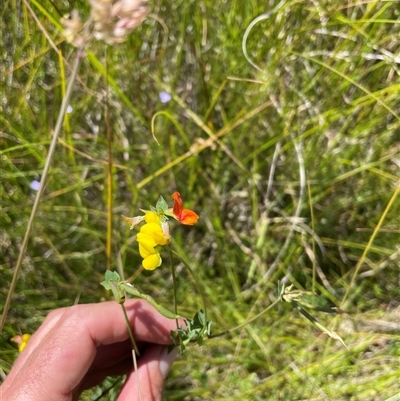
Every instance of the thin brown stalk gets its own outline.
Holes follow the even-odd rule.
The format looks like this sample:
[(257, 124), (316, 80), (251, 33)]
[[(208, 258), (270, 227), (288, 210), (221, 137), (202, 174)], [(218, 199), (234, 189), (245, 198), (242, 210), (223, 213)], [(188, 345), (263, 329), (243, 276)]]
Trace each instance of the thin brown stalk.
[[(107, 144), (107, 238), (106, 249), (107, 269), (109, 270), (111, 267), (112, 241), (112, 199), (113, 191), (112, 170), (113, 166), (112, 155), (112, 136), (110, 120), (109, 105), (109, 92), (108, 79), (106, 79), (106, 122)], [(105, 66), (106, 76), (108, 76), (107, 50), (106, 49)]]
[(36, 216), (41, 198), (43, 193), (52, 159), (55, 151), (58, 138), (60, 134), (73, 88), (77, 75), (79, 66), (84, 54), (83, 48), (79, 48), (73, 65), (71, 74), (66, 93), (62, 103), (54, 131), (53, 137), (50, 145), (44, 167), (42, 173), (39, 190), (37, 192), (30, 216), (28, 222), (27, 227), (14, 272), (1, 317), (0, 324), (0, 333), (2, 332), (11, 303), (12, 297), (14, 293), (16, 285), (18, 279), (22, 264), (33, 227), (34, 220)]
[(139, 400), (142, 401), (142, 398), (140, 382), (138, 370), (137, 359), (137, 355), (139, 358), (140, 354), (137, 345), (135, 341), (133, 333), (126, 310), (123, 304), (121, 304), (121, 305), (128, 331), (132, 346), (132, 355), (136, 378), (138, 389)]

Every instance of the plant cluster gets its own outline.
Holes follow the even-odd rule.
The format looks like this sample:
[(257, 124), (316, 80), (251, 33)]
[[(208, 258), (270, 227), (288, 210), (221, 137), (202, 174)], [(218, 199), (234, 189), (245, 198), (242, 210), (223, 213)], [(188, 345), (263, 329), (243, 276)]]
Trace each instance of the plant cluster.
[[(107, 226), (107, 269), (102, 285), (122, 307), (127, 297), (144, 299), (166, 318), (176, 320), (176, 330), (171, 331), (171, 341), (183, 354), (188, 348), (201, 367), (206, 353), (211, 367), (205, 374), (201, 368), (192, 374), (199, 398), (210, 399), (209, 391), (228, 399), (263, 399), (260, 394), (289, 399), (280, 384), (286, 379), (293, 399), (312, 398), (316, 388), (326, 399), (338, 389), (342, 397), (375, 400), (379, 393), (372, 379), (361, 395), (354, 395), (361, 386), (347, 379), (356, 369), (361, 378), (377, 375), (371, 355), (379, 356), (381, 376), (380, 390), (389, 391), (384, 383), (397, 382), (398, 324), (382, 326), (382, 320), (371, 312), (367, 319), (359, 317), (365, 311), (396, 308), (397, 287), (398, 233), (398, 197), (400, 193), (396, 135), (400, 121), (395, 83), (399, 61), (396, 55), (397, 11), (389, 2), (340, 6), (328, 1), (305, 6), (297, 2), (281, 2), (265, 13), (264, 5), (232, 3), (177, 2), (171, 7), (170, 22), (154, 17), (161, 29), (142, 46), (149, 50), (142, 59), (154, 57), (153, 69), (133, 60), (142, 39), (126, 44), (125, 67), (113, 64), (110, 76), (106, 64), (92, 53), (95, 38), (116, 48), (150, 13), (146, 0), (89, 0), (88, 20), (82, 21), (82, 11), (72, 10), (69, 18), (62, 18), (64, 38), (78, 48), (46, 161), (37, 148), (43, 146), (42, 138), (31, 140), (34, 125), (25, 133), (26, 118), (18, 127), (19, 109), (33, 111), (22, 102), (28, 97), (33, 76), (20, 81), (15, 102), (17, 107), (1, 143), (12, 133), (18, 137), (17, 144), (1, 154), (10, 158), (10, 178), (28, 180), (17, 167), (27, 151), (45, 170), (32, 169), (30, 187), (37, 194), (23, 242), (2, 237), (2, 246), (21, 250), (15, 270), (12, 255), (1, 265), (1, 273), (14, 274), (1, 318), (3, 327), (11, 302), (27, 294), (34, 299), (44, 286), (60, 298), (72, 287), (56, 269), (44, 270), (53, 262), (69, 277), (76, 278), (67, 261), (79, 253), (79, 274), (85, 277), (105, 271), (102, 247), (94, 264), (82, 236), (90, 232), (95, 244), (102, 241), (101, 223), (77, 228), (79, 223), (60, 221), (54, 236), (46, 236), (56, 223), (42, 218), (38, 233), (31, 242), (38, 250), (31, 260), (24, 255), (40, 200), (48, 183), (47, 176), (57, 142), (70, 151), (68, 166), (74, 166), (77, 178), (85, 169), (85, 186), (66, 181), (49, 196), (55, 203), (41, 205), (52, 214), (78, 209), (86, 223), (94, 216), (103, 216), (100, 188), (89, 165), (75, 163), (73, 152), (100, 166), (98, 182), (104, 178), (104, 155), (100, 145), (92, 155), (86, 148), (86, 131), (73, 130), (66, 143), (58, 137), (63, 125), (68, 126), (67, 111), (81, 60), (85, 56), (110, 85), (135, 118), (114, 110), (121, 125), (151, 118), (151, 131), (161, 128), (167, 135), (152, 147), (145, 136), (132, 145), (126, 138), (116, 145), (108, 136), (107, 188), (119, 186), (122, 173), (126, 173), (117, 208), (112, 208), (112, 194), (107, 194), (108, 219), (133, 192), (135, 205), (145, 196), (144, 185), (156, 181), (146, 196), (156, 199), (160, 188), (171, 190), (169, 177), (156, 182), (157, 177), (172, 171), (201, 216), (184, 206), (179, 192), (172, 193), (172, 206), (163, 197), (134, 217), (121, 216), (136, 235), (136, 247), (131, 247), (131, 237), (121, 247), (123, 272), (109, 269), (114, 263), (110, 238), (123, 231)], [(26, 274), (16, 287), (22, 264), (32, 262), (40, 273), (25, 287)], [(77, 244), (62, 254), (64, 235), (59, 245), (52, 243), (61, 230), (67, 236), (76, 229)], [(29, 197), (19, 197), (11, 230), (18, 238), (22, 221), (20, 204), (30, 205)], [(31, 335), (15, 335), (14, 326), (7, 335), (22, 353)], [(72, 189), (77, 207), (58, 203), (58, 195)], [(41, 308), (45, 310), (72, 303), (68, 297), (49, 307), (49, 294), (43, 292)], [(240, 395), (223, 388), (222, 376), (240, 384)], [(147, 103), (153, 90), (165, 109), (155, 112)], [(174, 221), (189, 226), (201, 223), (185, 237), (172, 225)], [(93, 182), (89, 189), (90, 212), (79, 193)], [(135, 87), (124, 77), (135, 69), (134, 80), (147, 82)], [(176, 279), (176, 269), (183, 267), (192, 280)], [(32, 66), (39, 72), (40, 51), (35, 48)], [(132, 92), (144, 110), (142, 117), (129, 97)], [(83, 302), (102, 297), (91, 288)], [(92, 123), (90, 108), (86, 95), (84, 116)], [(141, 166), (135, 185), (131, 185), (129, 175)], [(16, 75), (23, 70), (25, 60), (16, 58)], [(113, 164), (111, 144), (123, 161)], [(321, 332), (333, 339), (323, 350)], [(5, 178), (4, 185), (10, 200), (14, 190)], [(341, 316), (332, 324), (321, 313)], [(244, 356), (234, 366), (231, 361), (245, 348)], [(165, 73), (173, 59), (177, 63), (172, 74)], [(127, 280), (123, 279), (133, 266), (139, 270)], [(285, 308), (296, 312), (282, 319)], [(139, 355), (131, 332), (133, 354)], [(247, 62), (254, 74), (243, 69)], [(133, 152), (143, 152), (134, 161)], [(346, 334), (346, 344), (337, 333)], [(136, 278), (144, 271), (145, 281)], [(176, 375), (186, 374), (184, 366)], [(193, 8), (200, 4), (201, 14)], [(355, 346), (348, 340), (354, 335)], [(304, 318), (313, 325), (303, 325)], [(215, 333), (217, 327), (228, 328)], [(180, 136), (169, 134), (175, 129)]]

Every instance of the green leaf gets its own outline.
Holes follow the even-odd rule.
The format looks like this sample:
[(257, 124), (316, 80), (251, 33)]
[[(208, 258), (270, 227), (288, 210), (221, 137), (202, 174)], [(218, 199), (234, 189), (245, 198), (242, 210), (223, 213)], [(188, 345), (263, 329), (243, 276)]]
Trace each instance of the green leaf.
[(285, 288), (283, 287), (278, 290), (280, 295), (280, 299), (290, 303), (294, 301), (300, 305), (305, 308), (323, 312), (327, 313), (340, 314), (346, 312), (340, 309), (333, 305), (325, 298), (321, 296), (308, 291), (301, 290), (297, 290), (293, 289), (293, 284)]
[(111, 290), (113, 293), (115, 299), (119, 304), (123, 304), (125, 301), (125, 294), (123, 290), (121, 289), (120, 284), (121, 282), (119, 274), (116, 272), (107, 270), (105, 274), (105, 279), (104, 281), (100, 283), (106, 290)]
[(312, 309), (329, 313), (343, 313), (343, 311), (337, 308), (327, 306), (327, 301), (323, 298), (307, 291), (297, 290), (293, 289), (293, 284), (287, 287), (279, 285), (278, 290), (280, 299), (289, 303), (296, 309), (317, 328), (334, 339), (339, 341), (348, 349), (346, 345), (339, 335), (333, 331), (328, 329), (321, 324), (306, 310), (304, 308)]
[(315, 326), (320, 330), (332, 338), (339, 341), (342, 345), (348, 349), (348, 348), (344, 342), (341, 338), (337, 333), (333, 331), (328, 329), (320, 323), (319, 324), (318, 320), (311, 315), (304, 309), (295, 301), (291, 301), (292, 306), (296, 309), (305, 317)]
[(106, 290), (112, 290), (110, 283), (110, 281), (118, 282), (120, 281), (120, 277), (118, 273), (113, 271), (107, 270), (105, 274), (105, 280), (100, 283)]
[(384, 401), (400, 401), (400, 393), (398, 393), (387, 399)]
[(161, 211), (164, 212), (168, 209), (168, 205), (164, 198), (161, 196), (160, 196), (157, 202), (156, 207), (157, 212)]
[(185, 321), (186, 327), (180, 327), (176, 330), (171, 332), (171, 337), (175, 345), (180, 347), (181, 354), (185, 351), (186, 346), (191, 342), (194, 342), (201, 347), (203, 344), (204, 336), (209, 336), (211, 333), (211, 321), (205, 322), (205, 315), (204, 311), (200, 310), (201, 311), (197, 312), (192, 320), (186, 318)]

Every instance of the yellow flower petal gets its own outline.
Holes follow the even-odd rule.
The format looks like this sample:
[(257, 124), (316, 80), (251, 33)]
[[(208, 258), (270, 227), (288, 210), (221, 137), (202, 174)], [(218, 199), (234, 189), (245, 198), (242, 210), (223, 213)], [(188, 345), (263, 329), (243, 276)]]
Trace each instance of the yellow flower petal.
[(152, 254), (147, 257), (144, 258), (142, 262), (142, 266), (147, 270), (153, 270), (161, 265), (162, 261), (161, 257), (159, 253), (154, 253), (156, 254)]
[(22, 352), (25, 348), (31, 336), (30, 334), (24, 334), (22, 335), (18, 335), (11, 338), (11, 341), (16, 342), (18, 346), (19, 352)]
[(21, 352), (25, 349), (25, 348), (27, 344), (28, 343), (24, 341), (24, 342), (21, 343), (18, 348), (20, 353)]
[(141, 227), (140, 232), (151, 234), (159, 232), (162, 232), (161, 223), (151, 222), (146, 224), (145, 224)]
[(156, 223), (160, 224), (160, 220), (157, 214), (157, 213), (150, 211), (145, 214), (144, 218), (147, 224), (148, 223)]
[(139, 243), (139, 252), (142, 258), (146, 258), (147, 257), (150, 255), (157, 253), (157, 251), (153, 248), (155, 247), (148, 247)]
[(137, 235), (137, 242), (146, 246), (147, 247), (153, 247), (153, 248), (158, 245), (153, 235), (147, 233), (139, 232)]
[(145, 233), (152, 236), (157, 244), (160, 245), (165, 245), (169, 243), (169, 240), (165, 235), (160, 224), (158, 223), (150, 223), (143, 225), (140, 230), (140, 233)]
[(147, 222), (141, 228), (136, 238), (139, 245), (139, 253), (143, 259), (142, 264), (146, 270), (153, 270), (162, 264), (162, 260), (159, 252), (162, 246), (167, 244), (170, 242), (170, 238), (165, 234), (159, 216), (154, 212), (150, 211), (145, 213), (144, 220)]

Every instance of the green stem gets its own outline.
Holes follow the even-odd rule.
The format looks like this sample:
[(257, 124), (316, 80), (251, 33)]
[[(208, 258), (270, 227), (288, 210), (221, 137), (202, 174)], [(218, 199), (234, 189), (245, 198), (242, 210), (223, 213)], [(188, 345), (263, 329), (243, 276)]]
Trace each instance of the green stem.
[(199, 294), (200, 294), (202, 301), (204, 313), (204, 320), (203, 333), (207, 332), (207, 320), (208, 322), (207, 315), (207, 308), (204, 295), (201, 289), (201, 287), (198, 281), (196, 276), (193, 271), (189, 265), (176, 251), (172, 251), (182, 262), (188, 270), (190, 273), (195, 283), (196, 289)]
[(62, 127), (71, 95), (78, 71), (79, 65), (84, 55), (84, 51), (83, 48), (79, 48), (74, 62), (66, 93), (63, 99), (54, 131), (53, 137), (50, 145), (44, 167), (42, 173), (39, 190), (37, 192), (27, 226), (23, 242), (19, 254), (17, 262), (4, 307), (0, 322), (0, 333), (2, 332), (11, 303), (12, 296), (14, 292), (21, 268), (22, 264), (33, 227), (34, 220), (36, 216), (40, 200), (44, 191), (47, 178), (52, 159), (55, 151), (58, 138), (61, 132)]
[(119, 285), (120, 289), (134, 296), (135, 297), (140, 298), (145, 300), (164, 316), (170, 319), (177, 319), (181, 317), (173, 312), (170, 311), (161, 305), (155, 302), (155, 301), (150, 295), (144, 294), (138, 291), (138, 289), (130, 284), (121, 282)]
[[(140, 356), (133, 334), (129, 319), (128, 318), (126, 311), (126, 310), (123, 304), (121, 304), (121, 305), (126, 323), (128, 331), (131, 341), (133, 348), (137, 355)], [(136, 362), (136, 358), (134, 356), (134, 363)], [(136, 365), (135, 368), (136, 370)]]
[(252, 318), (241, 324), (233, 328), (225, 330), (219, 333), (208, 336), (207, 339), (210, 339), (222, 336), (231, 332), (238, 330), (257, 319), (265, 313), (271, 309), (279, 302), (281, 302), (279, 298), (274, 301), (274, 302), (261, 312)]
[[(173, 264), (172, 257), (171, 247), (169, 245), (168, 247), (170, 262), (172, 276), (173, 286), (173, 302), (174, 312), (177, 316), (178, 315), (177, 306), (177, 287), (176, 280), (175, 269)], [(176, 320), (176, 326), (178, 330), (179, 328), (179, 322), (177, 318)]]
[(350, 293), (353, 288), (354, 282), (357, 276), (360, 269), (363, 264), (367, 254), (370, 249), (375, 238), (379, 232), (388, 213), (400, 192), (400, 182), (398, 182), (397, 187), (394, 192), (382, 214), (376, 226), (373, 231), (372, 235), (371, 235), (367, 244), (361, 256), (358, 261), (351, 279), (350, 283), (340, 304), (340, 308), (347, 309), (343, 307)]

